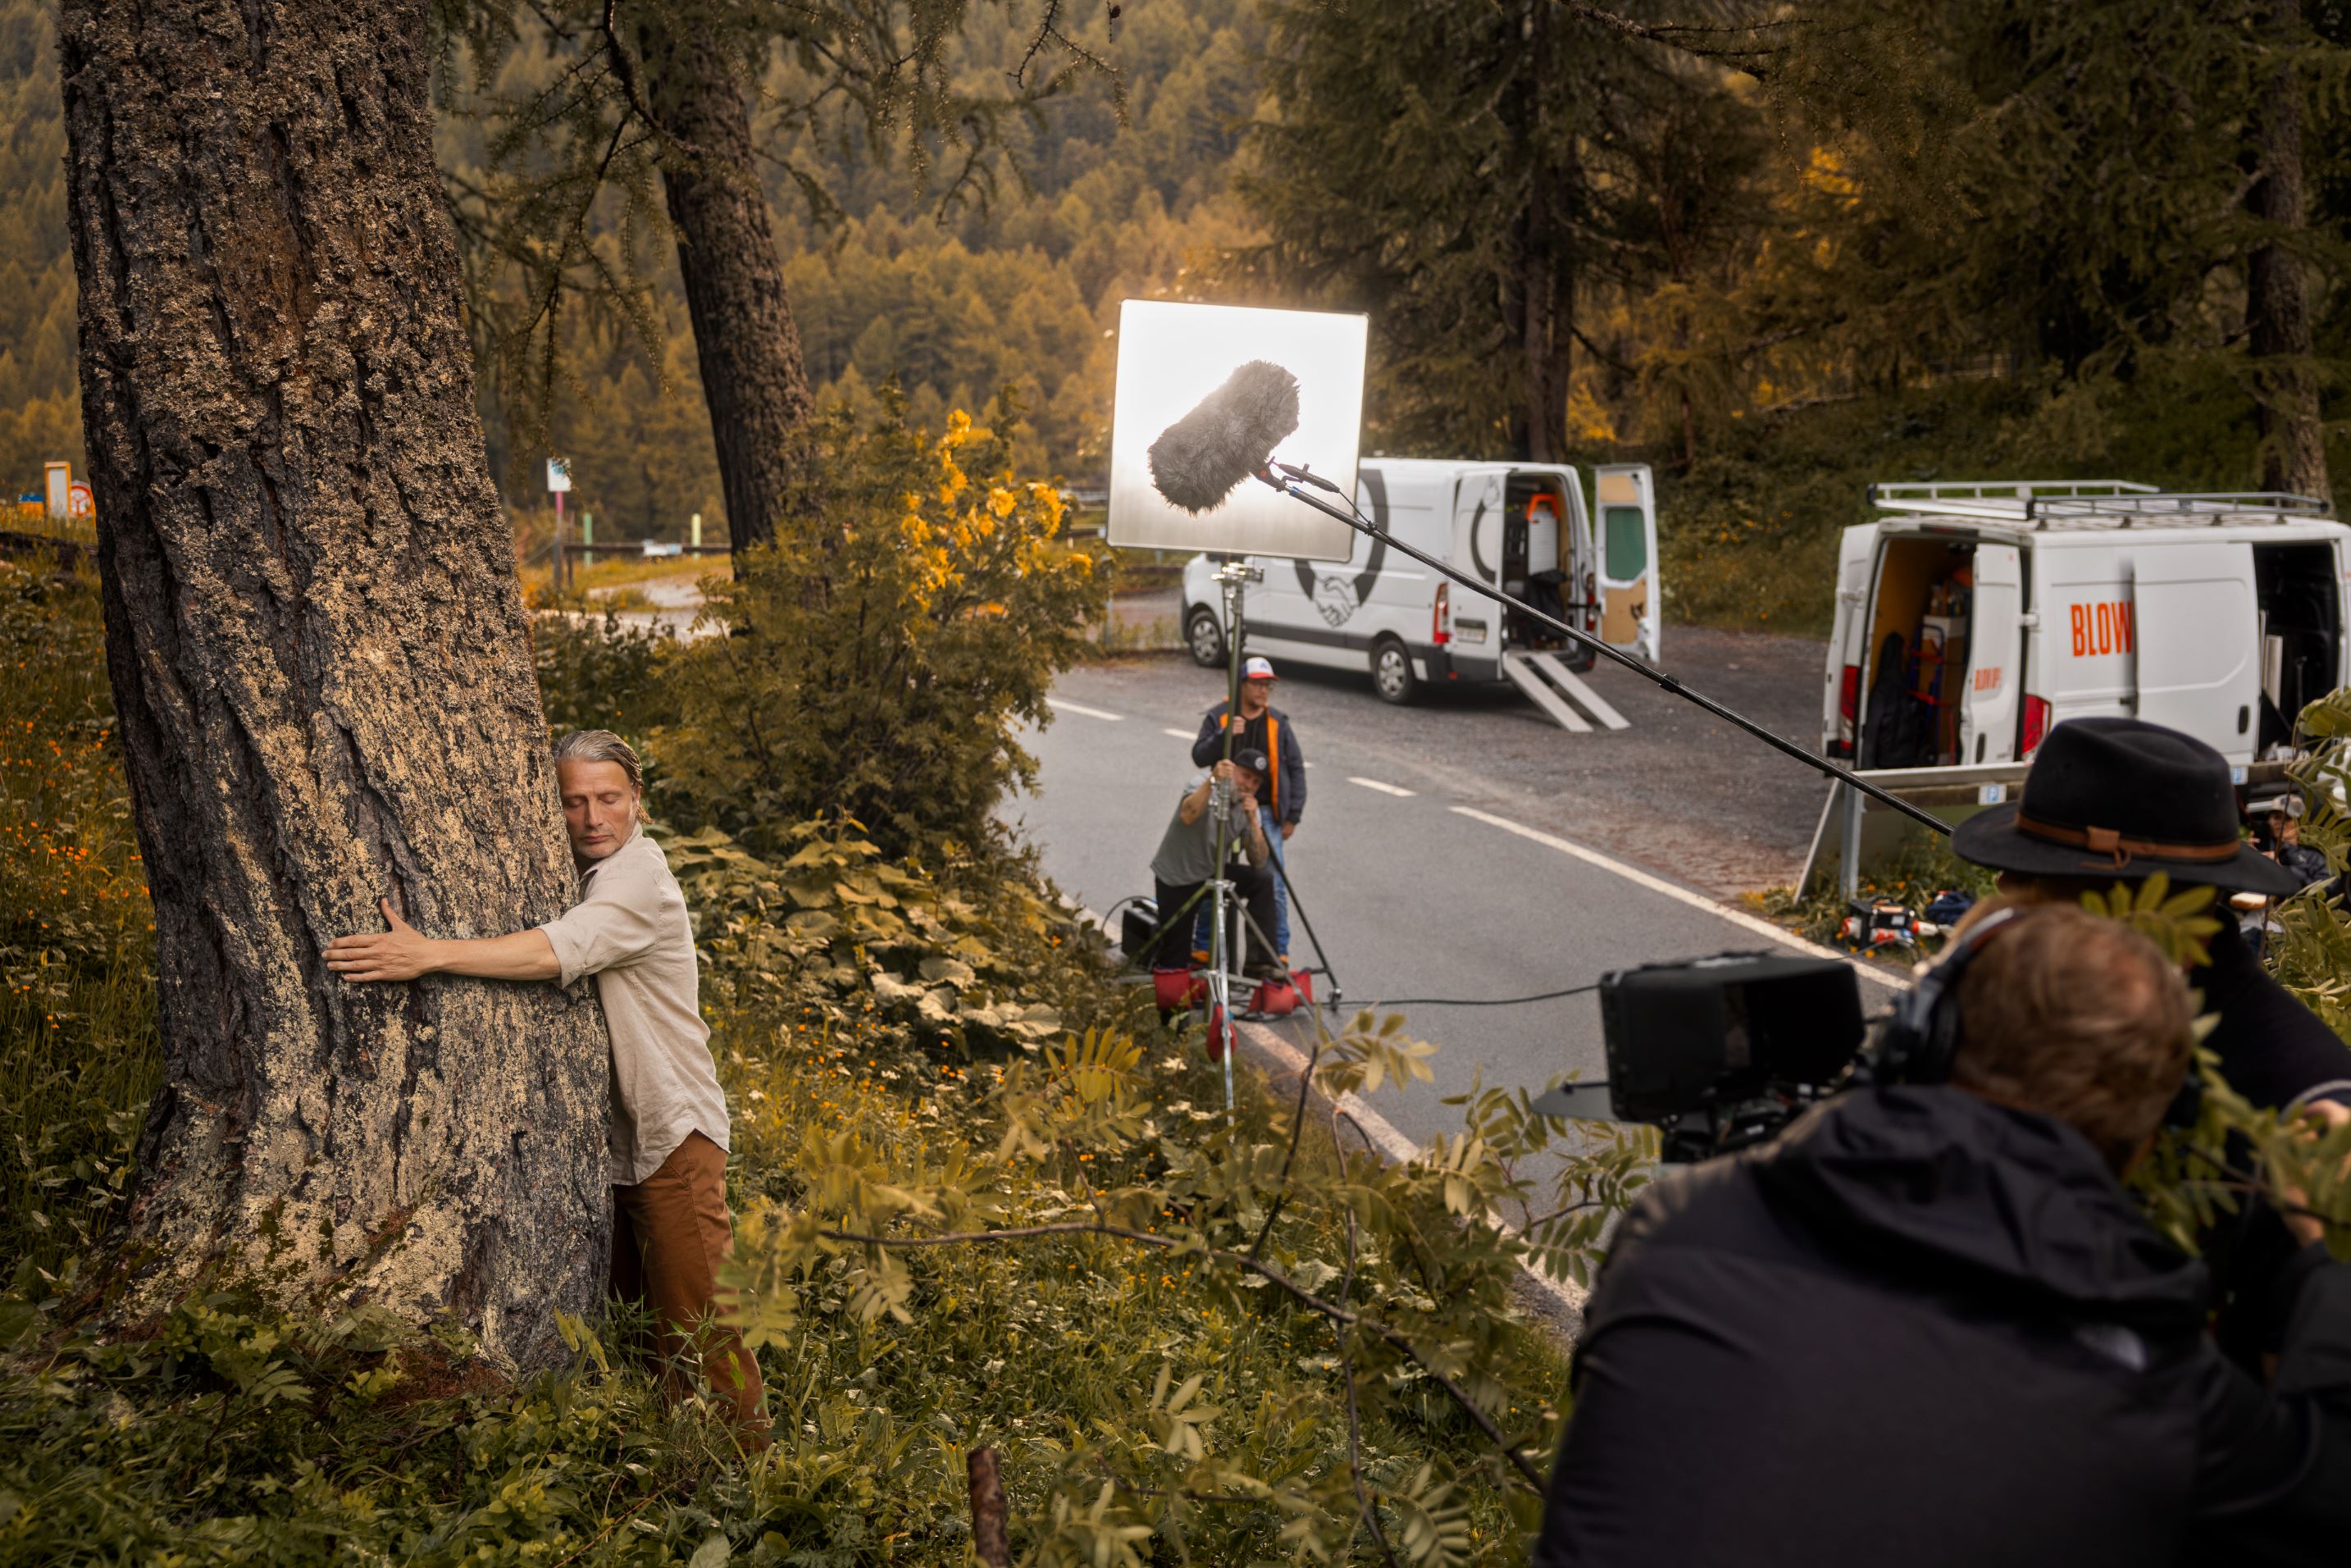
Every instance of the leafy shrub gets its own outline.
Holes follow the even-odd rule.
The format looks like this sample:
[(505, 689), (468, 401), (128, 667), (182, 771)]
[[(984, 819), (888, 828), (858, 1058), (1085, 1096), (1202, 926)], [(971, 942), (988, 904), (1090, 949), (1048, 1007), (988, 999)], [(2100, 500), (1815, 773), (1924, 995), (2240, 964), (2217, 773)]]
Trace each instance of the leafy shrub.
[[(992, 911), (945, 890), (920, 871), (883, 861), (874, 846), (837, 825), (810, 821), (782, 833), (785, 857), (773, 864), (754, 857), (716, 829), (665, 839), (664, 850), (698, 916), (699, 940), (728, 1005), (812, 1008), (839, 1023), (866, 1014), (878, 1025), (902, 1028), (908, 1041), (1035, 1045), (1061, 1030), (1062, 1010), (1048, 1002), (1022, 1003), (1019, 994), (1060, 967), (1041, 962), (1043, 949), (1088, 940), (1084, 928), (1070, 913), (1009, 878), (996, 883)], [(1077, 977), (1078, 988), (1101, 993), (1107, 970), (1092, 967)]]
[(654, 732), (675, 720), (678, 712), (671, 662), (678, 644), (674, 632), (668, 626), (651, 627), (622, 620), (616, 607), (608, 609), (601, 620), (582, 615), (546, 614), (533, 618), (534, 654), (543, 706), (550, 729), (559, 733), (582, 728), (605, 728), (620, 734), (643, 748)]
[[(941, 841), (972, 846), (990, 837), (990, 815), (1008, 785), (1032, 782), (1035, 764), (1014, 740), (1014, 724), (1050, 722), (1046, 695), (1054, 674), (1085, 656), (1084, 628), (1104, 614), (1106, 585), (1091, 557), (1059, 539), (1064, 505), (1051, 485), (1013, 478), (1005, 441), (956, 413), (935, 443), (911, 430), (894, 399), (863, 429), (838, 411), (821, 421), (815, 439), (825, 486), (810, 516), (780, 519), (777, 544), (741, 556), (733, 580), (712, 580), (712, 615), (731, 633), (691, 643), (667, 663), (681, 716), (657, 738), (671, 791), (658, 804), (688, 826), (716, 825), (762, 849), (768, 829), (822, 816), (860, 821), (887, 854)], [(1000, 401), (992, 417), (1008, 425), (1015, 412)]]

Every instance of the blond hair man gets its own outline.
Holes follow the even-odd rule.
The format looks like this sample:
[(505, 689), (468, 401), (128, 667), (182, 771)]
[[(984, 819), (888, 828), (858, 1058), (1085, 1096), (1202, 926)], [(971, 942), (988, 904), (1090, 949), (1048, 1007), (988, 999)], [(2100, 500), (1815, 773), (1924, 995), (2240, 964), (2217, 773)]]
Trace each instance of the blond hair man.
[(554, 748), (565, 821), (582, 885), (579, 904), (544, 926), (488, 939), (433, 939), (413, 928), (385, 899), (388, 933), (340, 937), (326, 951), (328, 967), (354, 982), (402, 982), (437, 972), (516, 981), (572, 982), (594, 975), (611, 1040), (611, 1148), (614, 1205), (611, 1281), (616, 1298), (643, 1301), (653, 1317), (664, 1390), (674, 1397), (686, 1392), (685, 1353), (695, 1343), (714, 1387), (729, 1402), (738, 1427), (762, 1432), (762, 1385), (755, 1360), (732, 1331), (711, 1326), (717, 1272), (732, 1236), (724, 1183), (729, 1118), (698, 1009), (698, 968), (685, 902), (661, 849), (643, 830), (643, 772), (634, 750), (610, 731), (569, 733)]

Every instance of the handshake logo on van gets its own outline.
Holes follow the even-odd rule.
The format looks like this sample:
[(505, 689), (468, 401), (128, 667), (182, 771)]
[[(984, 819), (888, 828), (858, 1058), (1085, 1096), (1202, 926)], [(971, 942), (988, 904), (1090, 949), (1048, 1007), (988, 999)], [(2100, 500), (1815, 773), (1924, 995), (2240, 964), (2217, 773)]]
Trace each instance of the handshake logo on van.
[(1335, 629), (1351, 618), (1359, 605), (1353, 585), (1341, 577), (1323, 575), (1315, 580), (1312, 598), (1318, 611), (1326, 622)]
[(2131, 601), (2120, 601), (2073, 604), (2070, 609), (2073, 656), (2081, 657), (2132, 653), (2134, 641)]

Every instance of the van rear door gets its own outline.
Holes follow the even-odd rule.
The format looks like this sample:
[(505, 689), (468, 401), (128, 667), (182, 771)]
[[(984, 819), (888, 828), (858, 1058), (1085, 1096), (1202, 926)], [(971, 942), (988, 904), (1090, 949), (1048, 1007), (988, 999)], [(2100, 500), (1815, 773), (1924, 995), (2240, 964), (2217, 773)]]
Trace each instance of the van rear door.
[(1594, 470), (1599, 539), (1600, 637), (1604, 642), (1655, 663), (1659, 657), (1661, 606), (1657, 590), (1655, 493), (1651, 470), (1646, 465), (1598, 465)]
[(2022, 653), (2022, 574), (2018, 546), (1987, 540), (1978, 543), (1972, 557), (1967, 681), (1963, 693), (1959, 749), (1962, 764), (2012, 761), (2018, 738)]
[(1850, 758), (1854, 754), (1861, 712), (1860, 679), (1865, 660), (1865, 635), (1868, 623), (1866, 605), (1878, 529), (1876, 523), (1848, 526), (1841, 535), (1833, 632), (1827, 652), (1823, 720), (1823, 755), (1834, 758)]
[[(2137, 656), (2137, 716), (2202, 739), (2236, 764), (2253, 760), (2261, 677), (2252, 553), (2248, 541), (2200, 541), (2140, 548), (2133, 553), (2133, 609), (2124, 635)], [(2096, 606), (2086, 627), (2077, 620), (2065, 632), (2076, 643), (2113, 634), (2098, 623)]]

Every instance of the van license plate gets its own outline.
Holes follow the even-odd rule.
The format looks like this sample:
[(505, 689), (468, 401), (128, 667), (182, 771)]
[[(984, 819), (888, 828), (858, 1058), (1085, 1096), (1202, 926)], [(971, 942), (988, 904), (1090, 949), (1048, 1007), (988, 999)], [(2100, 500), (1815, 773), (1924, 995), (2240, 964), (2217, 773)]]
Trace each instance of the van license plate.
[(1978, 801), (1979, 806), (1990, 806), (2005, 802), (2007, 787), (2004, 783), (1989, 783), (1979, 786)]

